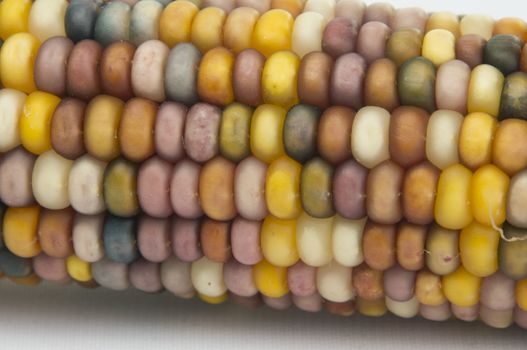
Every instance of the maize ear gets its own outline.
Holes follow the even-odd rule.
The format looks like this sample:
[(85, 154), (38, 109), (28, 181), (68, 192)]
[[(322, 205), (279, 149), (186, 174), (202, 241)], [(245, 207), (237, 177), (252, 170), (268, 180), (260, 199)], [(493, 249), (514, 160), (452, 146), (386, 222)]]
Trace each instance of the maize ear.
[(520, 18), (495, 19), (482, 15), (457, 16), (447, 11), (428, 14), (420, 8), (396, 8), (386, 3), (365, 4), (360, 0), (144, 0), (110, 1), (88, 0), (5, 0), (0, 3), (0, 217), (1, 223), (0, 272), (15, 283), (32, 285), (42, 281), (123, 290), (131, 286), (148, 293), (166, 290), (182, 298), (198, 297), (214, 305), (225, 301), (283, 309), (292, 305), (309, 312), (323, 310), (347, 317), (356, 311), (375, 318), (389, 312), (404, 318), (418, 316), (437, 321), (454, 317), (466, 321), (480, 320), (492, 327), (527, 326), (527, 23)]

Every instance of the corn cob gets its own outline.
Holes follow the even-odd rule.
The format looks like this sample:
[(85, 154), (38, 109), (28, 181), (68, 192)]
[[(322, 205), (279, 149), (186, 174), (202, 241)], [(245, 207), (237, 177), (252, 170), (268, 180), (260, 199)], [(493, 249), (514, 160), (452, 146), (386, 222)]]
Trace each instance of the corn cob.
[(0, 253), (0, 270), (16, 283), (35, 284), (42, 280), (122, 290), (131, 286), (149, 293), (167, 290), (184, 299), (195, 295), (212, 304), (230, 300), (252, 307), (262, 302), (278, 310), (294, 305), (306, 311), (326, 310), (341, 315), (359, 313), (377, 317), (389, 311), (401, 317), (421, 316), (433, 320), (481, 320), (492, 327), (527, 326), (527, 221), (522, 210), (527, 197), (527, 48), (527, 25), (520, 19), (506, 18), (496, 21), (483, 15), (456, 16), (443, 11), (429, 15), (417, 8), (394, 9), (389, 3), (366, 6), (358, 0), (188, 1), (72, 1), (52, 0), (22, 1), (4, 0), (0, 5), (0, 36), (4, 41), (0, 53), (0, 110), (3, 116), (0, 131), (0, 192), (3, 241)]

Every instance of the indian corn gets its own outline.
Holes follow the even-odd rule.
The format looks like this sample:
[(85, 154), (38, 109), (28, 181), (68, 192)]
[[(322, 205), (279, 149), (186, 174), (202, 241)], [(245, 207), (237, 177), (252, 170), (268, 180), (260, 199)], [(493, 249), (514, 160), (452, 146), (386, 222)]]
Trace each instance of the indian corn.
[(229, 299), (240, 304), (284, 309), (293, 304), (309, 313), (324, 309), (346, 317), (356, 311), (372, 317), (390, 312), (402, 317), (420, 316), (437, 321), (454, 317), (467, 321), (478, 319), (493, 327), (504, 328), (514, 323), (527, 329), (527, 35), (527, 23), (522, 19), (426, 12), (418, 8), (394, 8), (385, 2), (366, 5), (359, 0), (143, 0), (111, 1), (89, 0), (3, 0), (0, 4), (0, 155), (1, 246), (0, 269), (3, 275), (19, 284), (37, 284), (40, 280), (122, 290), (131, 286), (148, 293), (166, 290), (184, 299), (196, 296), (214, 305)]

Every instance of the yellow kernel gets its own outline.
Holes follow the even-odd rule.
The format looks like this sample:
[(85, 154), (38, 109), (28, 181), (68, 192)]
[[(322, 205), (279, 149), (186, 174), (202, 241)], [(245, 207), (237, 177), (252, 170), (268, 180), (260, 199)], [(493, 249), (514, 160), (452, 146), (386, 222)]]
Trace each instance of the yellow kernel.
[(522, 279), (524, 280), (519, 280), (516, 284), (515, 291), (516, 303), (518, 307), (525, 311), (527, 311), (527, 279)]
[(491, 162), (492, 148), (492, 143), (497, 127), (497, 119), (486, 113), (476, 112), (468, 115), (464, 118), (460, 133), (459, 146), (459, 155), (463, 164), (473, 170)]
[(229, 14), (225, 22), (224, 28), (224, 35), (223, 39), (225, 47), (232, 50), (234, 53), (238, 53), (243, 50), (251, 47), (251, 40), (253, 29), (259, 17), (259, 12), (255, 9), (248, 7), (238, 7)]
[(464, 15), (460, 22), (460, 31), (461, 35), (476, 34), (482, 37), (486, 40), (489, 40), (492, 36), (494, 24), (494, 20), (490, 16), (484, 15), (474, 14)]
[(304, 4), (306, 0), (271, 0), (271, 9), (281, 9), (286, 11), (292, 15), (294, 17), (298, 16), (302, 11), (304, 7)]
[(416, 277), (415, 288), (415, 294), (420, 303), (426, 305), (433, 306), (437, 306), (441, 305), (447, 301), (442, 289), (441, 284), (441, 277), (426, 270), (423, 270), (418, 273)]
[(268, 169), (267, 174), (265, 193), (268, 209), (271, 214), (282, 219), (293, 219), (298, 217), (301, 213), (302, 209), (300, 196), (299, 192), (300, 188), (300, 183), (301, 165), (297, 162), (288, 157), (284, 156), (271, 163)]
[(268, 297), (275, 298), (280, 298), (289, 292), (287, 281), (287, 268), (274, 266), (264, 259), (263, 259), (253, 267), (253, 277), (257, 288), (259, 292)]
[(298, 71), (300, 63), (300, 60), (296, 54), (288, 51), (282, 51), (273, 54), (267, 59), (262, 72), (262, 95), (264, 103), (274, 104), (287, 108), (298, 103), (297, 84)]
[(91, 264), (82, 260), (76, 256), (74, 255), (67, 258), (66, 263), (67, 271), (71, 278), (78, 281), (83, 282), (87, 282), (92, 280), (91, 268)]
[(32, 0), (4, 0), (0, 5), (1, 6), (0, 15), (0, 37), (4, 40), (17, 33), (28, 31), (29, 15), (32, 5)]
[(117, 136), (124, 104), (120, 99), (106, 95), (100, 95), (92, 100), (86, 108), (84, 124), (84, 143), (89, 154), (102, 161), (109, 161), (119, 156), (120, 152), (119, 142)]
[(295, 220), (282, 220), (270, 215), (265, 218), (261, 227), (260, 240), (261, 249), (264, 257), (268, 262), (276, 266), (283, 267), (293, 266), (299, 259), (299, 254), (297, 249), (296, 230), (297, 225)]
[(281, 156), (285, 154), (283, 139), (283, 130), (286, 113), (286, 110), (280, 107), (272, 105), (265, 104), (259, 106), (254, 112), (252, 118), (250, 130), (250, 146), (252, 154), (265, 163), (269, 163)]
[(264, 13), (257, 21), (252, 34), (252, 47), (264, 55), (268, 56), (278, 51), (287, 50), (291, 49), (291, 39), (294, 22), (293, 16), (287, 11), (280, 9), (274, 9)]
[(473, 219), (469, 200), (470, 194), (470, 189), (472, 174), (467, 168), (459, 164), (455, 164), (444, 169), (440, 176), (438, 184), (434, 212), (435, 219), (438, 224), (446, 228), (455, 230), (460, 229), (468, 225)]
[(453, 13), (449, 12), (433, 12), (429, 17), (426, 26), (426, 32), (436, 29), (445, 29), (451, 32), (457, 39), (460, 35), (460, 30), (459, 19), (457, 15)]
[(220, 304), (224, 302), (228, 299), (228, 293), (225, 293), (219, 296), (209, 296), (204, 294), (198, 293), (199, 298), (203, 301), (209, 304), (215, 305)]
[(51, 121), (54, 111), (61, 100), (57, 97), (51, 94), (39, 91), (35, 91), (28, 96), (24, 105), (22, 115), (19, 121), (19, 128), (22, 145), (29, 151), (37, 155), (43, 153), (51, 148)]
[(38, 225), (40, 213), (40, 207), (36, 206), (31, 207), (17, 208), (11, 207), (6, 210), (3, 220), (3, 237), (6, 247), (14, 254), (18, 256), (27, 258), (37, 256), (41, 251), (41, 247), (38, 241), (37, 235), (38, 231)]
[(191, 42), (203, 53), (213, 48), (222, 46), (223, 36), (223, 26), (225, 21), (226, 15), (222, 9), (215, 7), (208, 7), (203, 9), (196, 14), (193, 20), (191, 28)]
[(455, 49), (455, 44), (456, 38), (451, 32), (445, 29), (435, 29), (430, 31), (424, 36), (422, 50), (422, 56), (429, 59), (431, 61), (437, 66), (456, 58)]
[(172, 47), (181, 42), (189, 42), (192, 22), (199, 10), (196, 5), (188, 1), (174, 1), (165, 7), (159, 19), (159, 37), (167, 46)]
[(384, 297), (373, 301), (363, 299), (358, 297), (356, 304), (358, 311), (363, 315), (371, 317), (379, 317), (385, 314), (387, 310)]
[(203, 101), (222, 106), (229, 104), (234, 101), (234, 95), (232, 83), (232, 77), (234, 61), (234, 55), (228, 50), (222, 47), (217, 47), (207, 52), (203, 57), (199, 68), (197, 86), (199, 96)]
[(474, 68), (471, 73), (468, 91), (467, 103), (468, 113), (480, 112), (484, 112), (496, 117), (499, 113), (501, 97), (504, 81), (504, 75), (496, 68), (487, 64), (482, 64)]
[(18, 90), (26, 93), (30, 93), (36, 90), (33, 73), (34, 69), (34, 64), (40, 45), (39, 39), (28, 33), (18, 33), (8, 38), (2, 46), (0, 53), (0, 75), (2, 83), (4, 87)]
[(480, 277), (485, 277), (490, 275), (497, 271), (498, 267), (498, 248), (500, 237), (499, 232), (493, 228), (474, 222), (461, 231), (459, 241), (459, 245), (461, 260), (462, 264), (467, 271), (473, 275)]
[(452, 303), (462, 307), (468, 307), (476, 305), (479, 301), (481, 278), (473, 275), (466, 271), (463, 266), (459, 266), (457, 270), (450, 274), (443, 277), (442, 280), (443, 291), (447, 299)]
[(506, 209), (507, 195), (509, 187), (510, 179), (504, 172), (494, 165), (488, 164), (478, 169), (473, 175), (471, 183), (471, 195), (470, 200), (472, 208), (472, 212), (475, 219), (479, 222), (486, 225), (491, 226), (501, 225), (506, 219)]
[(23, 277), (8, 277), (10, 281), (14, 282), (16, 284), (26, 286), (34, 286), (40, 283), (41, 280), (40, 277), (33, 273), (33, 274)]

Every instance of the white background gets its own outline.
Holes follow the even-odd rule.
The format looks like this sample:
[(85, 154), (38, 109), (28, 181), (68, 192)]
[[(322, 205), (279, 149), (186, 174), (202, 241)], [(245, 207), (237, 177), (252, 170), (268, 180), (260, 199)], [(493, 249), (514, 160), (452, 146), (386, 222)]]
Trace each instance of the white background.
[[(209, 306), (196, 300), (188, 301), (178, 299), (167, 293), (148, 295), (137, 291), (115, 292), (102, 289), (86, 290), (75, 286), (61, 287), (47, 284), (36, 287), (21, 287), (8, 282), (0, 282), (0, 349), (16, 350), (21, 349), (57, 350), (98, 349), (157, 349), (302, 349), (404, 349), (408, 348), (425, 349), (490, 349), (527, 349), (527, 331), (515, 327), (505, 330), (495, 330), (478, 323), (464, 323), (456, 321), (438, 323), (419, 319), (404, 320), (389, 316), (380, 319), (357, 316), (345, 318), (330, 315), (326, 313), (310, 314), (293, 309), (284, 312), (267, 309), (250, 310), (234, 305)], [(429, 11), (448, 10), (457, 13), (486, 13), (496, 18), (514, 15), (527, 19), (527, 3), (523, 0), (466, 1), (460, 0), (401, 1), (390, 0), (396, 6), (420, 6)]]

